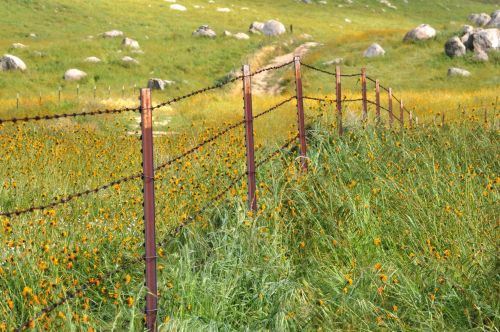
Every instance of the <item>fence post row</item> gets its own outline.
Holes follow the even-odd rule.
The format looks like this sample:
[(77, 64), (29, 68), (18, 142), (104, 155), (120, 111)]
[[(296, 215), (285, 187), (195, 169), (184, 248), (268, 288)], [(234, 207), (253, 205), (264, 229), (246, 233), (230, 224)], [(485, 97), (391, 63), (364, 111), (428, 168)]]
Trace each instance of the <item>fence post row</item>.
[(307, 171), (308, 166), (307, 159), (306, 135), (305, 128), (305, 120), (303, 100), (303, 90), (302, 83), (301, 70), (300, 57), (294, 57), (295, 70), (296, 92), (297, 106), (298, 128), (299, 132), (300, 150), (301, 164), (303, 171)]
[(394, 117), (393, 110), (393, 99), (392, 88), (388, 88), (388, 100), (389, 118), (389, 123), (391, 130), (393, 126)]
[(341, 71), (340, 66), (336, 66), (336, 95), (337, 117), (337, 122), (339, 135), (342, 136), (343, 134), (342, 113), (342, 102), (341, 81)]
[(156, 331), (157, 302), (158, 302), (156, 265), (157, 261), (156, 256), (155, 213), (154, 180), (153, 144), (152, 123), (151, 96), (151, 89), (140, 89), (142, 142), (143, 170), (144, 223), (145, 231), (145, 266), (146, 288), (147, 292), (146, 297), (146, 307), (145, 311), (146, 317), (146, 329), (149, 331)]
[(248, 181), (248, 199), (249, 209), (254, 212), (257, 211), (256, 183), (255, 164), (254, 143), (253, 124), (252, 103), (252, 99), (251, 74), (249, 65), (244, 65), (242, 70), (243, 72), (243, 83), (244, 105), (245, 126), (246, 136), (247, 173)]
[(403, 99), (400, 99), (400, 128), (403, 129), (404, 129), (404, 106)]
[(361, 74), (362, 94), (362, 98), (363, 108), (362, 119), (363, 123), (366, 123), (368, 119), (368, 114), (367, 95), (367, 85), (366, 72), (366, 68), (362, 68), (361, 70)]
[(413, 113), (411, 110), (409, 113), (409, 126), (411, 130), (413, 127)]
[(376, 87), (375, 86), (376, 98), (376, 124), (377, 126), (380, 125), (381, 120), (380, 113), (380, 81), (377, 79), (375, 83)]

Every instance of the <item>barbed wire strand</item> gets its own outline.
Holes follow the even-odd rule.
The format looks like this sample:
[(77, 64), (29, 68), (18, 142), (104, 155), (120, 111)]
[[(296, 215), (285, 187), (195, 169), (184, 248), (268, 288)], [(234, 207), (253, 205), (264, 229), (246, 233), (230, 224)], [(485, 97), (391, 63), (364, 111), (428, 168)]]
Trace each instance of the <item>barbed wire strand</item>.
[(132, 107), (134, 108), (111, 109), (92, 111), (87, 112), (69, 113), (58, 114), (39, 116), (26, 117), (22, 118), (18, 118), (0, 119), (0, 124), (7, 123), (27, 122), (34, 121), (50, 120), (64, 118), (76, 117), (91, 116), (107, 114), (116, 114), (126, 112), (140, 112), (140, 107)]
[[(328, 75), (335, 76), (336, 76), (336, 73), (321, 69), (305, 63), (301, 62), (301, 65), (312, 70), (320, 72)], [(339, 76), (344, 77), (360, 77), (361, 75), (360, 73), (356, 73), (354, 74), (342, 74)]]

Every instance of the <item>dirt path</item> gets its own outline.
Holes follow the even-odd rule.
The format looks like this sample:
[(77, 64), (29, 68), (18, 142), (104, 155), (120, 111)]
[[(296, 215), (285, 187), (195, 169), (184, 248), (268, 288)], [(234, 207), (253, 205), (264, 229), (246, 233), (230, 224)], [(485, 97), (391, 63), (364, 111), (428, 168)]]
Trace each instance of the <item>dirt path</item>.
[[(276, 50), (276, 47), (266, 47), (262, 49), (254, 56), (250, 62), (253, 69), (271, 66), (277, 66), (292, 61), (295, 56), (303, 56), (310, 50), (320, 45), (318, 42), (306, 42), (296, 48), (293, 52), (275, 57), (270, 61), (266, 63), (262, 61), (264, 59)], [(274, 95), (280, 94), (283, 88), (280, 84), (281, 78), (277, 78), (274, 71), (268, 71), (255, 76), (252, 78), (253, 88), (253, 93), (257, 95), (269, 94)]]

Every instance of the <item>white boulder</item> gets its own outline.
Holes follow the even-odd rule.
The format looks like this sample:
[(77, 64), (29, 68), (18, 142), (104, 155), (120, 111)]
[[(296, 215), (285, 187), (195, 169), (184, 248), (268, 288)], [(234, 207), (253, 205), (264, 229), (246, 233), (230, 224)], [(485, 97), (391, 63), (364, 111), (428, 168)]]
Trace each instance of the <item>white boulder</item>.
[(9, 71), (18, 70), (23, 71), (27, 69), (27, 67), (25, 63), (19, 58), (13, 55), (7, 54), (6, 54), (1, 58), (0, 59), (0, 71)]
[(170, 7), (171, 10), (182, 11), (182, 12), (187, 11), (187, 8), (185, 6), (178, 4), (174, 4), (170, 5)]
[(277, 36), (286, 33), (286, 29), (284, 25), (280, 22), (275, 20), (268, 20), (264, 25), (262, 31), (265, 35), (270, 36)]
[(122, 46), (134, 49), (140, 49), (140, 45), (139, 45), (138, 41), (135, 40), (130, 38), (124, 38), (122, 42)]
[(99, 63), (103, 61), (100, 58), (93, 56), (90, 57), (86, 57), (88, 58), (84, 59), (84, 62), (91, 63)]
[(491, 14), (491, 20), (488, 22), (487, 27), (494, 28), (500, 28), (500, 9)]
[(471, 74), (470, 72), (464, 69), (452, 67), (448, 69), (448, 76), (452, 77), (455, 76), (469, 77)]
[(374, 43), (364, 52), (363, 56), (368, 58), (381, 56), (385, 55), (385, 51), (379, 44), (375, 43)]
[(164, 90), (166, 86), (169, 86), (175, 84), (175, 82), (173, 81), (160, 79), (158, 78), (151, 78), (153, 79), (149, 79), (147, 87), (153, 90)]
[(250, 36), (244, 33), (240, 32), (241, 33), (237, 33), (234, 35), (234, 39), (235, 38), (239, 40), (246, 40), (250, 39)]
[(124, 35), (123, 31), (117, 30), (112, 30), (110, 31), (105, 32), (101, 35), (105, 38), (110, 38), (123, 37)]
[(202, 25), (192, 33), (193, 36), (202, 37), (214, 38), (216, 37), (216, 33), (207, 25)]
[(121, 60), (126, 63), (130, 64), (134, 64), (135, 65), (139, 64), (139, 61), (129, 56), (124, 56)]
[(11, 48), (16, 49), (22, 49), (27, 48), (27, 46), (21, 43), (13, 43), (11, 46)]
[(427, 40), (435, 37), (436, 35), (436, 30), (429, 25), (427, 24), (422, 24), (408, 32), (405, 36), (403, 40), (406, 41), (412, 40), (417, 41)]
[(482, 27), (486, 25), (490, 22), (491, 18), (488, 14), (484, 13), (476, 14), (477, 13), (469, 15), (468, 20), (475, 24), (477, 26)]
[(75, 81), (80, 80), (86, 77), (87, 75), (86, 73), (78, 69), (70, 69), (66, 71), (64, 75), (64, 80), (71, 81)]

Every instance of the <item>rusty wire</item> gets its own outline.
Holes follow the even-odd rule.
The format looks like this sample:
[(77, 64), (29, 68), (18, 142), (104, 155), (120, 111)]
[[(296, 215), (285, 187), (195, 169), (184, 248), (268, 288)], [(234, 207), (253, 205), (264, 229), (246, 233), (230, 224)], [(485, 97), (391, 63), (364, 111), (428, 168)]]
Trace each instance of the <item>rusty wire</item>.
[[(153, 110), (169, 105), (173, 104), (185, 99), (214, 90), (222, 88), (227, 85), (231, 83), (235, 82), (245, 77), (243, 74), (221, 83), (211, 86), (196, 90), (184, 95), (176, 97), (152, 107), (152, 111)], [(280, 65), (263, 68), (252, 73), (247, 76), (251, 77), (267, 71), (276, 70), (290, 65), (294, 61), (291, 61)]]
[(114, 109), (99, 110), (86, 112), (70, 113), (57, 114), (51, 115), (37, 116), (18, 118), (0, 119), (0, 124), (7, 123), (28, 122), (33, 121), (50, 120), (55, 119), (75, 117), (86, 116), (92, 116), (106, 114), (116, 114), (126, 112), (139, 112), (141, 108), (137, 107), (132, 108)]
[[(312, 70), (323, 73), (328, 75), (335, 76), (336, 76), (336, 73), (325, 70), (315, 67), (311, 65), (306, 64), (302, 62), (301, 61), (301, 65)], [(344, 77), (359, 77), (362, 75), (357, 73), (355, 74), (342, 74), (339, 76)]]
[[(380, 84), (380, 81), (379, 83), (379, 87), (389, 93), (389, 88), (386, 87)], [(399, 98), (398, 98), (393, 94), (392, 93), (392, 98), (398, 102), (400, 105), (401, 101)], [(377, 80), (374, 79), (368, 76), (366, 76), (367, 79), (376, 84)], [(410, 114), (410, 111), (404, 106), (403, 105), (403, 110), (408, 114)]]
[[(395, 116), (397, 115), (393, 112), (392, 111), (393, 119), (395, 119), (399, 122), (401, 123), (401, 119), (399, 117)], [(380, 108), (386, 111), (390, 114), (391, 114), (391, 111), (387, 108), (381, 105), (378, 105)], [(367, 102), (373, 105), (377, 106), (377, 103), (370, 100), (367, 100)]]
[(332, 103), (337, 101), (334, 99), (331, 100), (327, 98), (313, 97), (307, 96), (305, 96), (301, 99), (315, 101), (325, 102), (329, 102)]
[(113, 270), (108, 272), (97, 278), (93, 278), (93, 282), (89, 281), (83, 284), (79, 287), (72, 291), (66, 293), (66, 295), (56, 302), (46, 306), (28, 320), (19, 325), (14, 331), (19, 332), (27, 328), (33, 323), (45, 315), (51, 312), (68, 301), (73, 299), (73, 298), (77, 297), (78, 293), (83, 292), (92, 286), (95, 280), (102, 281), (109, 278), (123, 270), (125, 268), (133, 264), (142, 261), (142, 257), (140, 257), (126, 262), (120, 266), (117, 267)]
[[(186, 227), (195, 222), (197, 217), (201, 215), (208, 209), (216, 203), (220, 201), (225, 194), (226, 194), (247, 176), (249, 172), (245, 172), (234, 178), (232, 180), (229, 185), (210, 200), (201, 208), (195, 212), (184, 221), (165, 235), (165, 236), (158, 244), (159, 247), (163, 247), (167, 243), (168, 239), (173, 237), (177, 235)], [(268, 162), (293, 143), (299, 136), (297, 135), (291, 139), (274, 151), (261, 161), (255, 165), (256, 169)]]

